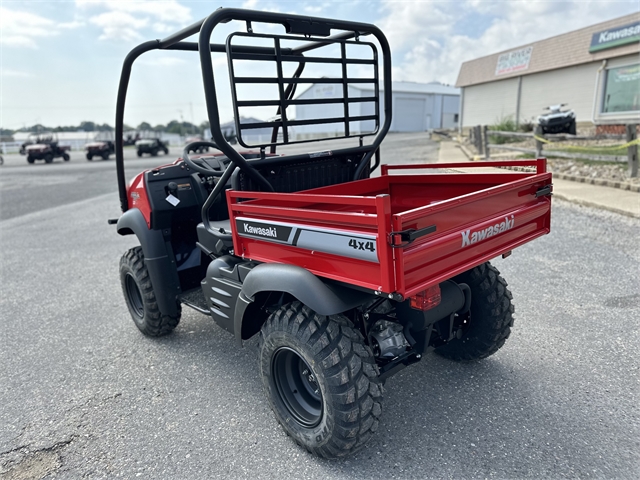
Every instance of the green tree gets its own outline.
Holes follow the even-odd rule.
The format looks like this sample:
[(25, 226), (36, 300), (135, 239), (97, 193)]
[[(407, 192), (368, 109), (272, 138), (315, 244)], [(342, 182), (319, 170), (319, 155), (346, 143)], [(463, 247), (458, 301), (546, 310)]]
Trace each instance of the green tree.
[(87, 132), (91, 132), (96, 130), (96, 125), (94, 122), (88, 121), (83, 121), (80, 123), (79, 130), (81, 130)]

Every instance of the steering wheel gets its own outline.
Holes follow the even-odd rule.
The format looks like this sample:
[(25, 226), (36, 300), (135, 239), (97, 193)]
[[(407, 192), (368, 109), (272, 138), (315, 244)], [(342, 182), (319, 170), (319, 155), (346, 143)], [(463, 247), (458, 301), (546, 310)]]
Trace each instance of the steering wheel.
[(220, 164), (222, 168), (219, 170), (215, 170), (205, 162), (198, 159), (191, 159), (188, 152), (203, 146), (212, 147), (218, 150), (220, 150), (218, 146), (215, 143), (207, 141), (197, 141), (189, 143), (185, 146), (182, 155), (183, 161), (193, 170), (208, 176), (221, 177), (225, 170), (225, 169), (221, 161)]

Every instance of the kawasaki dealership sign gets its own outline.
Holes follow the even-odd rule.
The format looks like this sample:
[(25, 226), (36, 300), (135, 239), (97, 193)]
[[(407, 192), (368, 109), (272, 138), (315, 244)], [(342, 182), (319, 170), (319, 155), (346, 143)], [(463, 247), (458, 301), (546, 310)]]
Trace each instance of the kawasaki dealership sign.
[(588, 52), (594, 52), (640, 41), (640, 22), (634, 22), (636, 23), (603, 31), (593, 34), (590, 47)]

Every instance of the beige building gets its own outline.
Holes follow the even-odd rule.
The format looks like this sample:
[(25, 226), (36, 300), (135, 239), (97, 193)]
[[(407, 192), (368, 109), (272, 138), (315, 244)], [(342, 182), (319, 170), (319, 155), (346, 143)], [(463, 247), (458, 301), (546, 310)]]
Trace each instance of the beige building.
[(489, 125), (510, 117), (520, 123), (535, 120), (547, 106), (564, 103), (575, 111), (578, 125), (600, 125), (599, 130), (616, 130), (613, 126), (640, 122), (640, 13), (636, 13), (568, 33), (463, 63), (456, 84), (462, 90), (460, 126)]

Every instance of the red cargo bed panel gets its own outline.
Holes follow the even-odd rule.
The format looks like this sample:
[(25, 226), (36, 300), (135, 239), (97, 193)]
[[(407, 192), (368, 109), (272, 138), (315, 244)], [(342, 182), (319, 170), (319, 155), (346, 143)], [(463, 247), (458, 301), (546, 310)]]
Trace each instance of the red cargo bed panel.
[[(551, 174), (546, 172), (546, 160), (540, 159), (533, 161), (509, 161), (499, 165), (537, 166), (536, 172), (472, 173), (434, 173), (407, 175), (390, 175), (389, 171), (407, 169), (428, 171), (435, 168), (474, 167), (476, 164), (384, 166), (380, 177), (288, 194), (228, 191), (227, 196), (233, 228), (234, 249), (237, 255), (263, 262), (273, 262), (299, 265), (317, 275), (399, 297), (406, 298), (549, 232), (550, 212)], [(476, 166), (488, 166), (487, 161)]]

